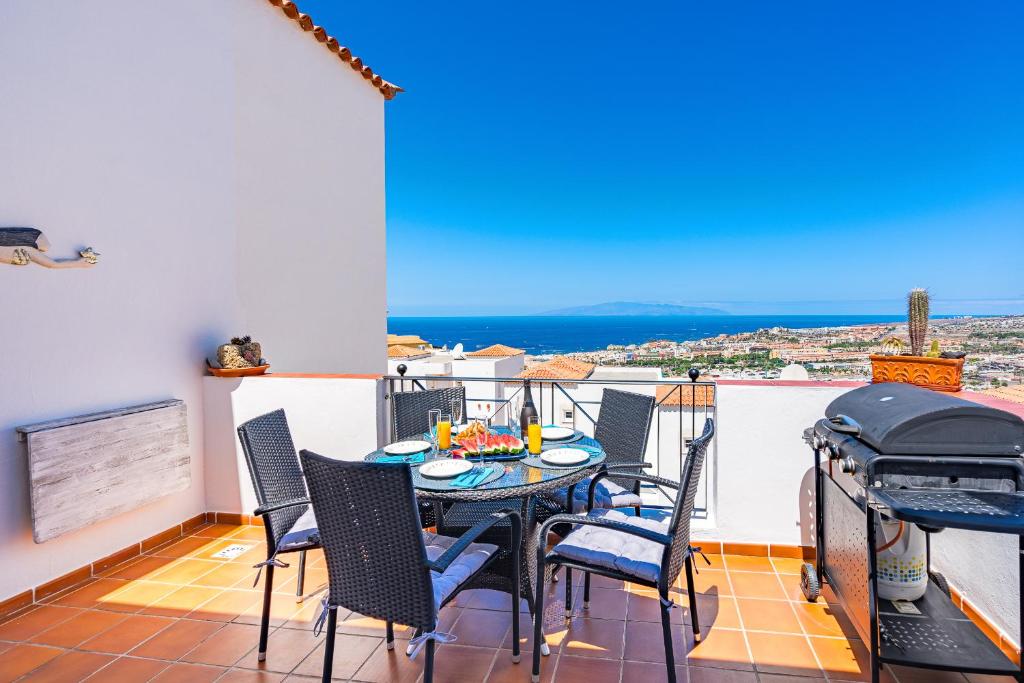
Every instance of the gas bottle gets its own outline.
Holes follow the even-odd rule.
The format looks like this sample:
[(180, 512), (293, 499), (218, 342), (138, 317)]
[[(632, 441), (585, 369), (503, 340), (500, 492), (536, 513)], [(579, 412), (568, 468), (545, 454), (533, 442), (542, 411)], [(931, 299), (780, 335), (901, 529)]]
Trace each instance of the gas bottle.
[(875, 518), (876, 551), (878, 579), (877, 584), (879, 597), (888, 600), (900, 600), (913, 601), (921, 598), (925, 594), (929, 580), (927, 562), (927, 541), (925, 532), (915, 525), (882, 516), (876, 513)]

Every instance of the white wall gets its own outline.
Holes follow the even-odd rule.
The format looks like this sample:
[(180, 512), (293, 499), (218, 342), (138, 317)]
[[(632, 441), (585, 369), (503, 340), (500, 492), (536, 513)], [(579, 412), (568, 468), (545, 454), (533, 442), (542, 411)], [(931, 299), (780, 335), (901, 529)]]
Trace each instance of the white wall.
[(386, 442), (383, 394), (386, 382), (376, 379), (334, 378), (282, 378), (270, 376), (256, 378), (234, 379), (207, 377), (203, 379), (206, 436), (204, 445), (205, 457), (206, 502), (209, 510), (251, 514), (257, 505), (251, 480), (236, 433), (237, 427), (248, 420), (274, 410), (284, 408), (296, 450), (307, 449), (328, 457), (356, 461)]
[[(0, 265), (0, 460), (0, 561), (18, 569), (0, 574), (0, 599), (37, 585), (206, 510), (203, 452), (202, 362), (221, 340), (244, 331), (261, 340), (275, 370), (377, 372), (385, 368), (383, 180), (383, 98), (359, 76), (268, 3), (251, 0), (83, 3), (52, 0), (9, 0), (0, 5), (0, 225), (43, 228), (57, 257), (71, 256), (87, 245), (103, 254), (95, 269), (57, 271)], [(32, 543), (24, 450), (12, 431), (18, 425), (171, 397), (187, 401), (192, 449), (192, 488), (132, 512), (38, 546)]]

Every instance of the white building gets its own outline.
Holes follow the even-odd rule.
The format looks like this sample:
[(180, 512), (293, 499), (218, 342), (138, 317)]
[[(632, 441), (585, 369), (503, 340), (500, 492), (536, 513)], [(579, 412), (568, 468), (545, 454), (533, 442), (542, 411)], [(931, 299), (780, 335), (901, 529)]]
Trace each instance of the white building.
[[(233, 335), (250, 334), (261, 343), (275, 373), (382, 373), (385, 369), (384, 105), (396, 90), (305, 17), (257, 0), (153, 2), (110, 0), (106, 2), (5, 2), (0, 5), (0, 160), (0, 226), (30, 226), (44, 231), (57, 258), (91, 245), (102, 256), (91, 269), (60, 270), (0, 263), (0, 302), (7, 313), (0, 330), (0, 477), (5, 491), (0, 509), (0, 560), (12, 570), (0, 575), (0, 601), (207, 511), (202, 384), (205, 359)], [(12, 431), (20, 425), (174, 397), (187, 403), (192, 486), (136, 510), (40, 544), (33, 543), (25, 452)]]

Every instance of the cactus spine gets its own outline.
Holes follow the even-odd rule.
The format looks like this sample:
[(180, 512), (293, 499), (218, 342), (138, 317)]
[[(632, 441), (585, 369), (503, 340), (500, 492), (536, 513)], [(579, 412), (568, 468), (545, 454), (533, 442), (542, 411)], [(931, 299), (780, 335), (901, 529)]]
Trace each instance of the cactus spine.
[(929, 296), (927, 290), (920, 288), (915, 288), (908, 294), (908, 329), (911, 345), (911, 353), (915, 356), (922, 356), (928, 327), (929, 307)]

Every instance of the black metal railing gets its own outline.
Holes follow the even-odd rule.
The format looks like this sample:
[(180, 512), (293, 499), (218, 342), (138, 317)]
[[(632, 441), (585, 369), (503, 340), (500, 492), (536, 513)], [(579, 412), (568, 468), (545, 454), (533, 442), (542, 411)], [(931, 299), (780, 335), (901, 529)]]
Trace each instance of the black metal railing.
[[(544, 423), (571, 427), (592, 435), (598, 419), (602, 388), (606, 386), (654, 394), (656, 401), (645, 459), (653, 465), (652, 474), (678, 480), (690, 440), (697, 437), (707, 417), (716, 417), (717, 394), (714, 382), (700, 381), (697, 370), (691, 370), (691, 378), (647, 379), (619, 378), (531, 378), (529, 382), (537, 411)], [(424, 390), (456, 386), (466, 386), (466, 420), (487, 418), (492, 425), (509, 425), (509, 406), (520, 406), (516, 400), (524, 392), (526, 379), (518, 377), (495, 377), (387, 375), (386, 410), (389, 436), (395, 438), (392, 420), (391, 397), (395, 392)], [(711, 508), (718, 434), (717, 428), (695, 507), (695, 516), (707, 518)], [(675, 492), (651, 486), (644, 486), (645, 500), (653, 507), (671, 507)]]

